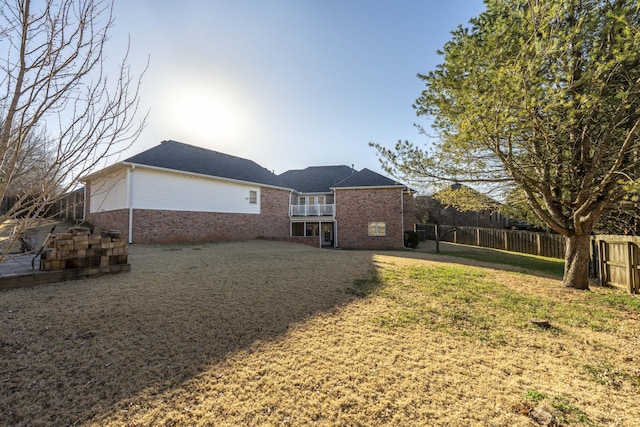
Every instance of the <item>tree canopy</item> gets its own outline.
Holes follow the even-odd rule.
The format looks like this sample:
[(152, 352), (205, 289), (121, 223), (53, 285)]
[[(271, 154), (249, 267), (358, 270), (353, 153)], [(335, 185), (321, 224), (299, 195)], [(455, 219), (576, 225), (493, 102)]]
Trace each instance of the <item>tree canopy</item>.
[(486, 11), (470, 21), (469, 26), (456, 29), (440, 53), (444, 61), (434, 70), (418, 76), (426, 85), (414, 106), (418, 115), (431, 117), (439, 140), (426, 150), (404, 140), (391, 149), (374, 144), (387, 171), (410, 182), (427, 179), (446, 179), (500, 186), (521, 192), (533, 211), (551, 229), (568, 238), (564, 284), (576, 288), (588, 288), (589, 235), (599, 218), (637, 187), (640, 162), (640, 25), (639, 5), (635, 0), (486, 0)]

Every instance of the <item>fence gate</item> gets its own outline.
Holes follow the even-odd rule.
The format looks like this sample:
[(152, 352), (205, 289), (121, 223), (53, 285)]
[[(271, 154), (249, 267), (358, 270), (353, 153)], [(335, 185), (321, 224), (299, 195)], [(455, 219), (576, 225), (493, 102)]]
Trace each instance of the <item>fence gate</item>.
[(622, 241), (618, 240), (612, 240), (598, 239), (599, 267), (600, 277), (602, 285), (611, 285), (624, 286), (630, 294), (640, 294), (640, 247), (636, 242), (627, 240)]

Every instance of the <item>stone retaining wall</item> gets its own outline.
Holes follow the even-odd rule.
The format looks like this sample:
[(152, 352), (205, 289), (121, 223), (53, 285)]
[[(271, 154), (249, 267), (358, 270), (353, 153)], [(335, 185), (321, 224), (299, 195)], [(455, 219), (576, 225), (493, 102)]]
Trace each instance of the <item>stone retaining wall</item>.
[(99, 235), (90, 235), (88, 229), (81, 227), (74, 227), (67, 232), (53, 236), (40, 256), (40, 270), (45, 271), (100, 267), (107, 267), (113, 265), (128, 264), (128, 247), (120, 232), (104, 232)]

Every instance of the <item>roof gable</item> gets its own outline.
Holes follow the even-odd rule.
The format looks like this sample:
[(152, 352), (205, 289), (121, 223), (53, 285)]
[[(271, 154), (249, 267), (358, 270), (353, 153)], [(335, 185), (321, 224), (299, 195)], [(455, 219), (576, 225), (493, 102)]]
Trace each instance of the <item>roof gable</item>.
[(341, 181), (355, 173), (355, 172), (350, 166), (317, 166), (313, 167), (308, 167), (302, 170), (288, 170), (278, 176), (287, 182), (290, 187), (301, 193), (327, 193), (331, 192), (331, 188)]
[(124, 162), (187, 172), (235, 180), (288, 188), (289, 186), (280, 178), (265, 168), (250, 160), (174, 141), (169, 140), (125, 160)]
[(389, 187), (394, 186), (403, 187), (405, 186), (394, 180), (365, 168), (360, 171), (350, 176), (333, 186), (333, 188), (342, 188), (365, 187)]

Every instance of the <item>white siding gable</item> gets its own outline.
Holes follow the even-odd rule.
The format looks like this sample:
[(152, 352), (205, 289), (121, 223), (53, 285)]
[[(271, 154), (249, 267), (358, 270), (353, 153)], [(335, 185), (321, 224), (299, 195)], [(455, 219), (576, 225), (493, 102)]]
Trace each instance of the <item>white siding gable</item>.
[(128, 207), (128, 198), (127, 169), (121, 169), (107, 176), (98, 178), (91, 181), (90, 192), (90, 213), (123, 209)]
[[(196, 176), (177, 174), (140, 168), (135, 168), (131, 176), (133, 192), (132, 203), (134, 209), (142, 209), (209, 212), (260, 214), (260, 187), (255, 185), (236, 183)], [(250, 195), (253, 190), (257, 196), (255, 200), (251, 200)]]

